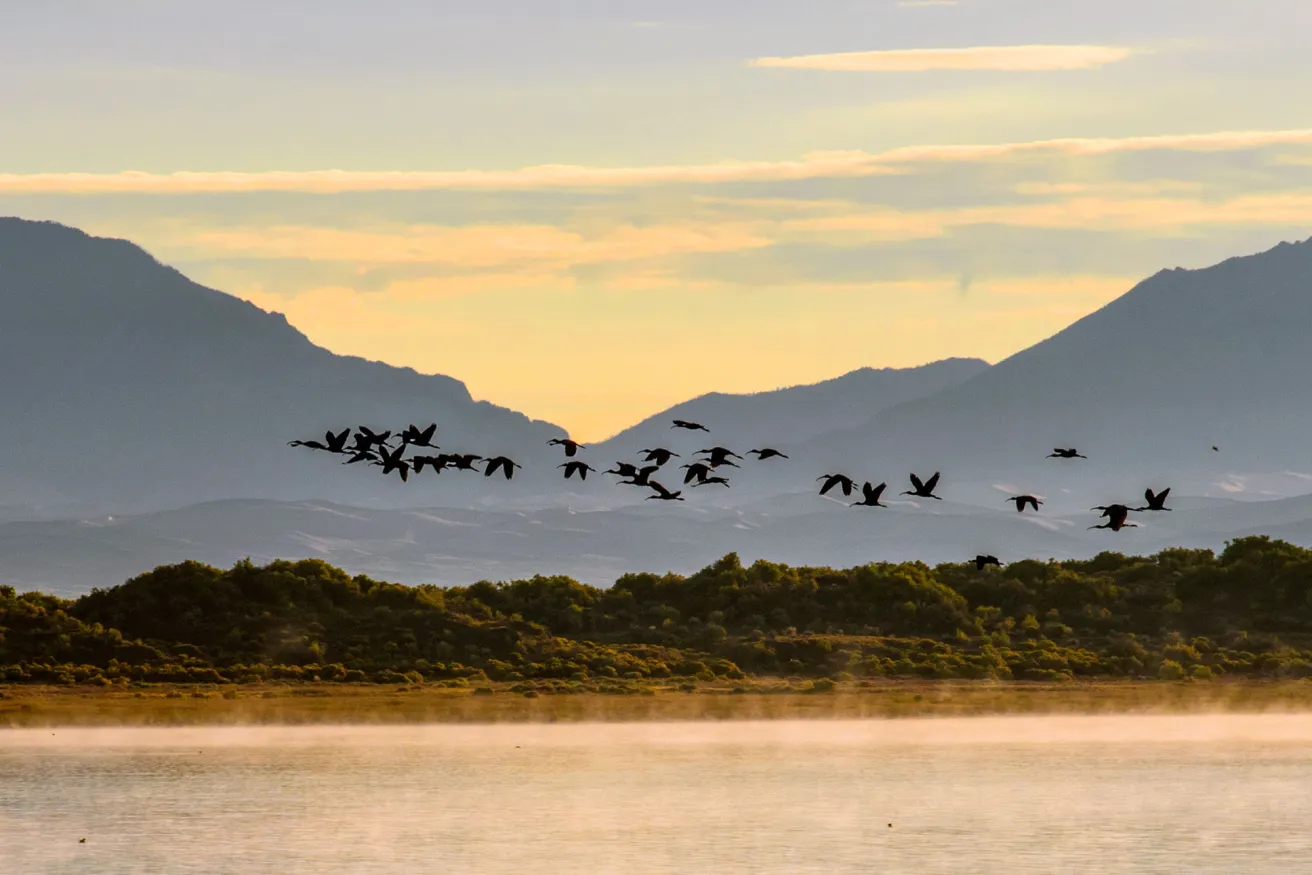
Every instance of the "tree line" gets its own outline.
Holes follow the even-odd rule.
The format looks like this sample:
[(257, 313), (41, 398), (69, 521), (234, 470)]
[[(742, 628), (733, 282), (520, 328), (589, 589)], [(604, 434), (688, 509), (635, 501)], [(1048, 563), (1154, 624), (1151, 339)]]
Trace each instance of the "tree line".
[(790, 566), (761, 560), (745, 567), (733, 553), (692, 575), (628, 574), (604, 589), (559, 576), (457, 587), (405, 586), (348, 574), (320, 560), (241, 562), (226, 570), (194, 562), (163, 566), (124, 583), (70, 600), (0, 586), (0, 683), (250, 683), (270, 680), (396, 683), (501, 681), (616, 688), (666, 678), (707, 681), (762, 676), (800, 677), (821, 685), (848, 678), (903, 677), (1015, 679), (1277, 677), (1312, 677), (1312, 551), (1263, 536), (1230, 541), (1223, 551), (1172, 549), (1147, 557), (1105, 552), (1090, 560), (1024, 561), (978, 571), (973, 564), (876, 563), (845, 569)]

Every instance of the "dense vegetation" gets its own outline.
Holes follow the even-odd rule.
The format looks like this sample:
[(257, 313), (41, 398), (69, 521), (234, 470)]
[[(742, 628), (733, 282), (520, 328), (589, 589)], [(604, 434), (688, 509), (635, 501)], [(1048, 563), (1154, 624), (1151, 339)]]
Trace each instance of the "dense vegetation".
[(542, 689), (626, 689), (652, 678), (731, 679), (765, 675), (799, 677), (822, 689), (836, 679), (875, 677), (1062, 679), (1081, 677), (1209, 678), (1219, 676), (1312, 677), (1312, 551), (1260, 536), (1232, 541), (1223, 552), (1177, 549), (1142, 558), (1106, 552), (1088, 561), (1023, 561), (978, 572), (972, 564), (873, 564), (845, 570), (790, 567), (761, 561), (745, 568), (733, 553), (692, 576), (631, 574), (602, 590), (559, 576), (455, 588), (409, 587), (352, 576), (319, 560), (237, 565), (227, 571), (195, 563), (161, 567), (124, 584), (71, 600), (0, 587), (0, 683), (249, 683), (272, 679), (399, 683), (511, 681)]

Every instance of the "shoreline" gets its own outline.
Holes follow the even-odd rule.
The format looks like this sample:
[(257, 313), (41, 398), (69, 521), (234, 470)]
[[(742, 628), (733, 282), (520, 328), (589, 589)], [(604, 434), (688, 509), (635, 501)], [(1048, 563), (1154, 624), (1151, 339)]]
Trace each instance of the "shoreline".
[(363, 684), (152, 685), (146, 688), (0, 685), (0, 728), (286, 725), (334, 725), (643, 722), (812, 719), (878, 719), (1020, 715), (1177, 714), (1291, 712), (1312, 712), (1312, 680), (1116, 681), (1064, 682), (922, 680), (841, 681), (831, 690), (803, 690), (781, 678), (732, 685), (710, 682), (682, 688), (669, 684), (585, 692), (524, 689), (522, 684), (491, 684), (475, 689), (430, 684), (398, 687)]

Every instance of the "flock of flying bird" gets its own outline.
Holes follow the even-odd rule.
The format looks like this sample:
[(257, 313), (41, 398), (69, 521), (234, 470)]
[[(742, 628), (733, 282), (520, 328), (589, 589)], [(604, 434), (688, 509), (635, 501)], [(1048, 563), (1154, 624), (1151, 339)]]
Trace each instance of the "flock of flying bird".
[[(351, 428), (326, 432), (323, 440), (292, 440), (289, 445), (345, 456), (344, 466), (363, 463), (381, 468), (384, 475), (396, 474), (404, 481), (427, 470), (437, 473), (447, 470), (481, 472), (486, 478), (501, 472), (508, 481), (522, 465), (505, 456), (485, 457), (470, 453), (421, 454), (416, 450), (440, 450), (433, 442), (438, 427), (435, 423), (421, 429), (412, 423), (402, 430), (377, 432), (363, 425), (356, 428), (353, 438)], [(652, 490), (645, 500), (684, 501), (682, 490), (671, 490), (652, 477), (681, 454), (663, 447), (641, 449), (639, 462), (620, 462), (600, 473), (619, 476), (618, 484)], [(711, 485), (730, 486), (724, 469), (741, 467), (732, 460), (744, 461), (744, 457), (721, 445), (697, 450), (682, 468), (682, 486), (693, 488)], [(880, 500), (888, 484), (865, 482), (861, 485), (843, 473), (828, 473), (817, 478), (821, 497), (836, 490), (849, 497), (859, 490), (862, 499), (851, 503), (852, 507), (887, 507)], [(1145, 491), (1146, 506), (1133, 508), (1121, 503), (1094, 507), (1106, 522), (1088, 527), (1116, 531), (1138, 525), (1127, 521), (1131, 512), (1170, 511), (1165, 505), (1170, 488), (1155, 492), (1151, 487)], [(586, 446), (569, 438), (555, 438), (546, 443), (561, 447), (566, 460), (560, 466), (566, 481), (576, 476), (581, 482), (598, 470), (577, 456)], [(922, 480), (916, 473), (910, 473), (910, 488), (900, 494), (919, 498), (943, 500), (934, 493), (942, 476), (937, 472)], [(1044, 501), (1026, 493), (1004, 499), (1022, 513), (1028, 508), (1037, 512)], [(746, 452), (758, 461), (790, 458), (778, 450), (766, 447)], [(1088, 459), (1075, 448), (1054, 448), (1048, 459)], [(704, 424), (675, 418), (671, 429), (710, 432)], [(1002, 564), (991, 554), (975, 556), (976, 569)]]

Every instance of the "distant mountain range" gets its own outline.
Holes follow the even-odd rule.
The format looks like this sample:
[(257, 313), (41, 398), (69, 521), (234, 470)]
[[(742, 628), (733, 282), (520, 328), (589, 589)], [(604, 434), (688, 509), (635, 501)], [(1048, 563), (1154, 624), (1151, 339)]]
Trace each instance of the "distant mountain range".
[[(875, 559), (947, 560), (989, 551), (1005, 558), (1091, 555), (1104, 547), (1139, 553), (1177, 544), (1217, 546), (1227, 537), (1266, 531), (1312, 546), (1312, 498), (1255, 501), (1303, 494), (1312, 480), (1312, 370), (1312, 240), (1198, 270), (1164, 270), (1064, 331), (991, 367), (979, 360), (953, 359), (903, 371), (862, 369), (829, 381), (750, 395), (709, 394), (680, 404), (583, 451), (599, 470), (648, 446), (668, 446), (683, 455), (658, 477), (675, 487), (683, 463), (701, 446), (774, 446), (791, 459), (742, 462), (731, 486), (685, 489), (686, 503), (645, 502), (645, 490), (615, 487), (610, 476), (563, 482), (560, 451), (545, 444), (563, 429), (472, 398), (459, 380), (334, 354), (314, 345), (280, 316), (192, 282), (126, 241), (98, 238), (55, 224), (0, 219), (0, 569), (0, 580), (60, 591), (113, 583), (165, 560), (321, 555), (346, 568), (401, 580), (450, 582), (564, 571), (598, 584), (631, 569), (690, 571), (731, 550), (784, 562), (844, 565)], [(434, 422), (443, 448), (511, 455), (527, 467), (512, 483), (453, 473), (405, 484), (363, 467), (339, 468), (335, 457), (285, 447), (290, 438), (318, 438), (330, 427)], [(815, 495), (815, 477), (833, 471), (890, 485), (885, 500), (905, 488), (907, 473), (939, 470), (944, 501), (857, 511)], [(1120, 535), (1086, 531), (1090, 504), (1136, 503), (1146, 487), (1172, 487), (1172, 513), (1154, 514)], [(1041, 515), (1018, 515), (1001, 502), (1018, 491), (1045, 498)], [(675, 417), (707, 423), (710, 435), (668, 428)], [(1045, 459), (1056, 446), (1077, 446), (1088, 460)]]

